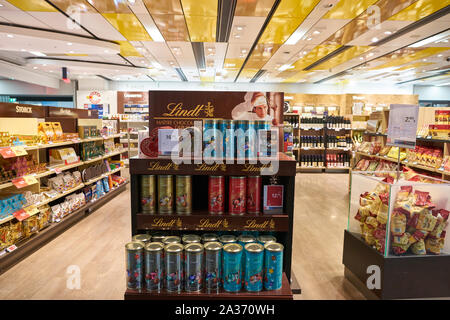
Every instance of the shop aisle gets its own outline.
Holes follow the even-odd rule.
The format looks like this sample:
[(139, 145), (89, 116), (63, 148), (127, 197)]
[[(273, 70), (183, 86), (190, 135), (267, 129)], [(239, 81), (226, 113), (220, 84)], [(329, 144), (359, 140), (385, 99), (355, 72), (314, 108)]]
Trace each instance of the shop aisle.
[[(0, 276), (0, 300), (11, 299), (122, 299), (125, 287), (125, 267), (124, 244), (130, 239), (131, 229), (129, 184), (126, 190), (46, 245)], [(66, 288), (68, 278), (67, 269), (71, 265), (80, 267), (81, 285), (79, 290)]]
[(294, 299), (364, 299), (363, 295), (350, 283), (344, 277), (344, 267), (342, 263), (342, 256), (344, 231), (347, 226), (348, 208), (348, 186), (349, 178), (348, 174), (306, 174), (302, 173), (296, 175), (295, 198), (295, 211), (293, 241), (293, 251), (292, 261), (293, 271), (299, 282), (303, 293)]
[[(11, 269), (0, 276), (0, 299), (122, 299), (125, 287), (124, 245), (130, 238), (130, 196), (127, 190)], [(347, 224), (348, 196), (348, 174), (305, 174), (301, 173), (296, 176), (296, 186), (293, 261), (293, 270), (302, 288), (302, 295), (295, 296), (296, 299), (362, 299), (362, 295), (343, 277), (342, 253), (343, 231)], [(79, 266), (81, 273), (81, 288), (77, 290), (67, 289), (67, 268), (72, 265)]]

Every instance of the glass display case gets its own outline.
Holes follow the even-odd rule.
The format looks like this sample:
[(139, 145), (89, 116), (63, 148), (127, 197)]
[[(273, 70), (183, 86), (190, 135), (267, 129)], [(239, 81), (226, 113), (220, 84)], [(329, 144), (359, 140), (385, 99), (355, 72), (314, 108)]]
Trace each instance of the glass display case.
[(351, 180), (350, 200), (347, 231), (358, 237), (365, 243), (379, 252), (385, 257), (409, 256), (433, 256), (450, 254), (450, 241), (446, 235), (448, 231), (450, 207), (450, 182), (426, 176), (415, 174), (413, 176), (401, 173), (399, 181), (395, 180), (396, 172), (358, 173), (353, 172)]

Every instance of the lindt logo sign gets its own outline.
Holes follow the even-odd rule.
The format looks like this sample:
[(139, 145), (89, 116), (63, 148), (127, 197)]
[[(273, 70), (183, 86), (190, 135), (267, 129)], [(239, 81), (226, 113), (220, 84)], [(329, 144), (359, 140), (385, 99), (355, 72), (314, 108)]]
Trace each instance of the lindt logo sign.
[(32, 113), (32, 109), (31, 107), (17, 106), (16, 107), (16, 113)]

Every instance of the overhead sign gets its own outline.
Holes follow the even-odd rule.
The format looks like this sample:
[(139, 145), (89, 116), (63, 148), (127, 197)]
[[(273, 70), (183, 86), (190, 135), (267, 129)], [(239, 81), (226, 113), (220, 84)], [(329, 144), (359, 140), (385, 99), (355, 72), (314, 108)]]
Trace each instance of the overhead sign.
[(401, 148), (405, 148), (414, 149), (416, 144), (417, 129), (418, 123), (419, 105), (391, 104), (390, 109), (387, 140), (387, 145), (400, 147)]

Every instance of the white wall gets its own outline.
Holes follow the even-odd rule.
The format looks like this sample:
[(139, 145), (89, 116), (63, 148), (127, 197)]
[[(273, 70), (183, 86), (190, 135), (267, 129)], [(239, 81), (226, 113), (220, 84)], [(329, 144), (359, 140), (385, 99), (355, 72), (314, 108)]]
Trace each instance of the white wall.
[(419, 96), (419, 100), (425, 100), (446, 101), (450, 101), (450, 86), (416, 86), (418, 85), (414, 86), (414, 94), (418, 94)]
[(47, 87), (25, 82), (14, 80), (0, 80), (0, 95), (54, 95), (69, 96), (73, 96), (75, 91), (74, 88), (74, 83), (72, 82), (68, 84), (62, 81), (59, 81), (59, 88), (53, 88)]
[(343, 85), (311, 84), (270, 83), (212, 83), (190, 82), (142, 82), (120, 81), (111, 81), (109, 85), (109, 90), (125, 91), (169, 90), (180, 91), (182, 90), (205, 91), (273, 91), (277, 91), (289, 93), (329, 94), (342, 94), (346, 93), (365, 94), (413, 94), (413, 85), (407, 85), (399, 86), (391, 85), (371, 84), (351, 83)]

